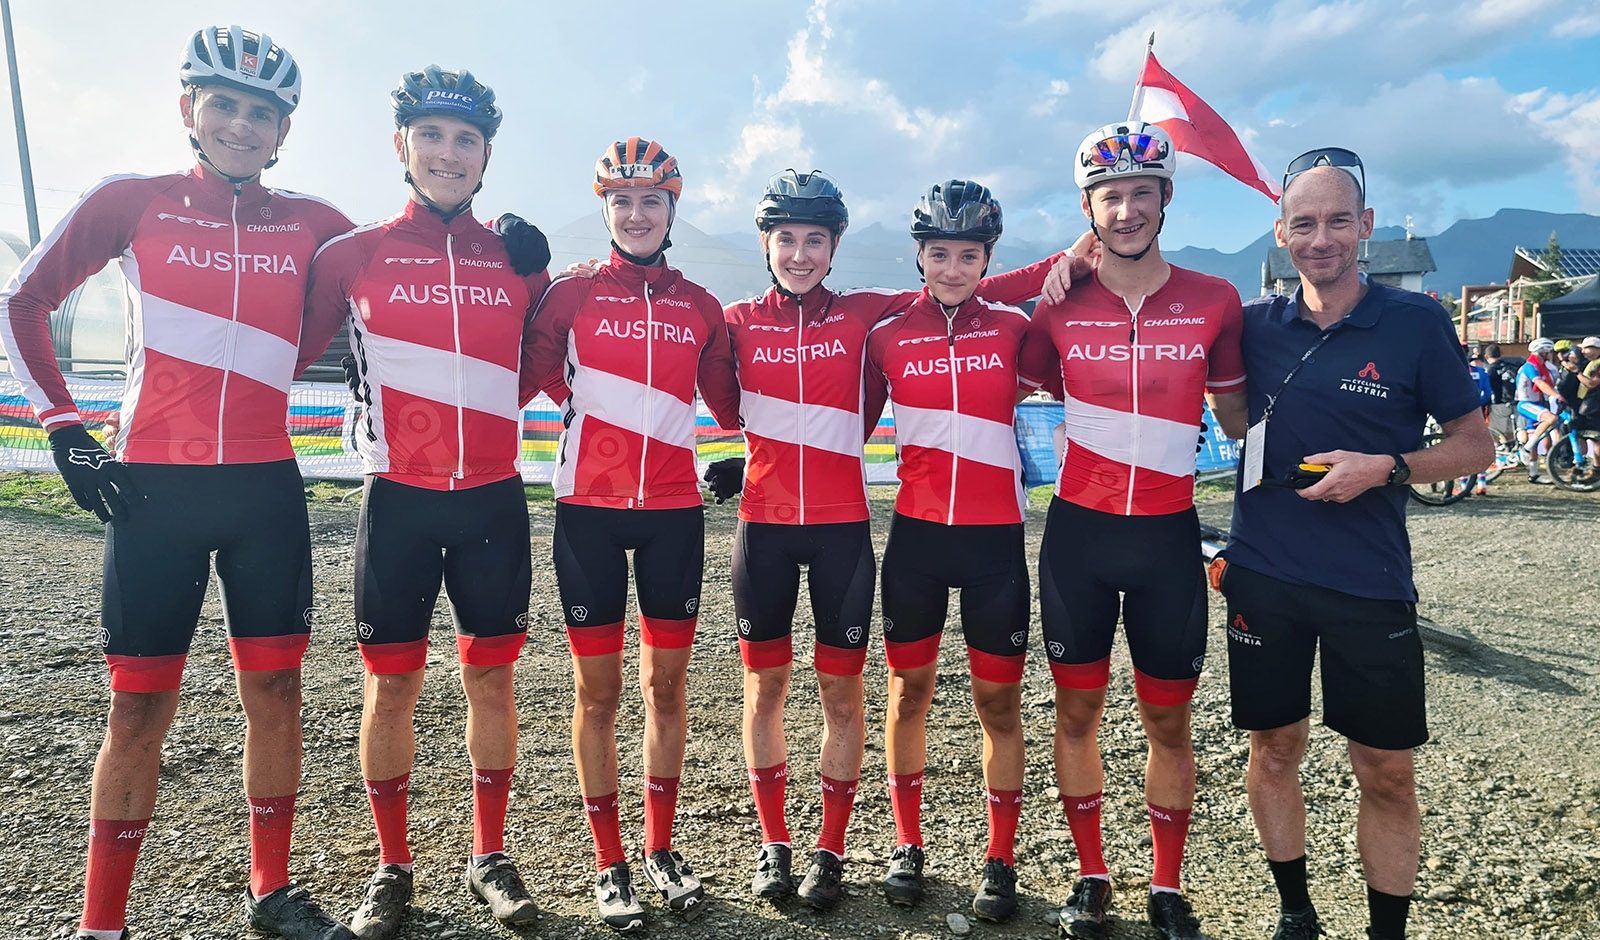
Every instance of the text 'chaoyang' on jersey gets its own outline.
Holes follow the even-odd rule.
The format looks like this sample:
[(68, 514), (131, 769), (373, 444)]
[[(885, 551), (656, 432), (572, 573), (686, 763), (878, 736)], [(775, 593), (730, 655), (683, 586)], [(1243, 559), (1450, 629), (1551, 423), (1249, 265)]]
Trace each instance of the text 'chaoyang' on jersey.
[(566, 423), (558, 447), (554, 492), (558, 500), (581, 505), (633, 509), (677, 509), (701, 504), (695, 458), (696, 386), (720, 424), (736, 421), (738, 391), (721, 305), (705, 290), (665, 264), (647, 267), (633, 264), (614, 252), (594, 278), (557, 278), (540, 302), (523, 353), (521, 397), (524, 402), (554, 383)]
[(319, 356), (341, 324), (349, 320), (351, 349), (359, 368), (367, 401), (354, 433), (364, 472), (427, 489), (460, 489), (496, 482), (517, 475), (521, 437), (518, 361), (531, 307), (550, 282), (544, 271), (525, 278), (514, 273), (500, 237), (463, 213), (446, 225), (441, 216), (413, 201), (395, 218), (362, 227), (325, 245), (313, 260), (305, 337), (298, 365), (303, 369)]
[[(760, 297), (729, 305), (724, 311), (737, 365), (740, 390), (739, 417), (749, 453), (739, 511), (741, 520), (777, 524), (824, 524), (860, 521), (868, 519), (865, 471), (862, 375), (867, 333), (880, 319), (906, 311), (921, 292), (860, 289), (835, 293), (820, 284), (798, 299), (771, 288)], [(1058, 254), (1035, 264), (983, 280), (977, 292), (986, 299), (1017, 304), (1037, 296)]]
[(1224, 394), (1244, 391), (1245, 378), (1241, 350), (1242, 315), (1239, 294), (1229, 282), (1174, 266), (1167, 282), (1135, 310), (1094, 276), (1074, 285), (1063, 305), (1039, 304), (1021, 358), (1023, 378), (1043, 384), (1064, 401), (1067, 446), (1056, 490), (1058, 497), (1086, 508), (1121, 515), (1164, 515), (1193, 506), (1196, 443), (1201, 427), (1205, 393)]
[(92, 187), (24, 261), (0, 295), (0, 336), (14, 373), (47, 432), (82, 421), (58, 365), (49, 331), (49, 313), (110, 260), (117, 260), (125, 282), (127, 378), (121, 404), (119, 435), (108, 444), (119, 459), (137, 463), (188, 464), (256, 463), (293, 458), (287, 430), (288, 393), (295, 368), (307, 279), (313, 253), (328, 239), (351, 228), (349, 220), (333, 206), (312, 197), (268, 189), (253, 181), (235, 186), (200, 166), (180, 175), (111, 177)]
[(905, 313), (881, 322), (869, 335), (866, 377), (866, 414), (875, 421), (886, 396), (893, 404), (900, 482), (895, 511), (910, 517), (951, 525), (1021, 524), (1023, 500), (1020, 456), (1015, 438), (1014, 417), (1019, 387), (1017, 357), (1030, 317), (1017, 308), (973, 298), (963, 303), (950, 317), (925, 289)]

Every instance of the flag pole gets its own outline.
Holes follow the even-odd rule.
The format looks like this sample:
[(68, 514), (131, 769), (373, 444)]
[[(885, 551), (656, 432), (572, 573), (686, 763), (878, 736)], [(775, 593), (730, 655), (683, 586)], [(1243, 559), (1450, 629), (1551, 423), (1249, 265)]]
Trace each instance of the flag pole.
[(1142, 83), (1142, 78), (1147, 64), (1153, 52), (1153, 46), (1155, 38), (1155, 34), (1153, 30), (1149, 35), (1144, 56), (1136, 82), (1133, 96), (1128, 117), (1129, 122), (1133, 120), (1139, 112), (1142, 101), (1144, 87)]
[(9, 4), (8, 0), (0, 0), (0, 18), (3, 22), (4, 44), (7, 60), (20, 162), (21, 177), (27, 221), (30, 247), (36, 245), (40, 239), (39, 226), (19, 82)]

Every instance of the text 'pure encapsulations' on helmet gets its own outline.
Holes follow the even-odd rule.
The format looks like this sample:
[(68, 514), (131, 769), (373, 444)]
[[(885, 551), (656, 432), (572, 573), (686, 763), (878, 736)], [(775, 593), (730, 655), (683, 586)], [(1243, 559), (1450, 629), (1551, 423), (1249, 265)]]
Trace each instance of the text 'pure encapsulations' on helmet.
[(494, 91), (479, 81), (467, 70), (451, 71), (430, 65), (421, 71), (406, 73), (390, 96), (396, 127), (403, 128), (422, 116), (439, 116), (459, 118), (478, 128), (486, 139), (492, 139), (502, 122), (503, 113), (496, 103)]

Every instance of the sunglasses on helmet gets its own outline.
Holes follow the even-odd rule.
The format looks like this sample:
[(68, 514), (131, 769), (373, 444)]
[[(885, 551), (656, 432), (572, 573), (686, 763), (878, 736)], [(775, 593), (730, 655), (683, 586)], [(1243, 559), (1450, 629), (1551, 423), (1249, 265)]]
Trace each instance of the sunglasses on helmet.
[(1159, 138), (1148, 134), (1121, 134), (1107, 137), (1099, 141), (1089, 149), (1086, 157), (1090, 165), (1108, 167), (1115, 166), (1125, 151), (1133, 164), (1140, 164), (1160, 160), (1167, 156), (1166, 147)]
[(1290, 161), (1283, 177), (1282, 186), (1285, 191), (1293, 179), (1314, 168), (1322, 166), (1331, 166), (1339, 168), (1350, 174), (1358, 182), (1363, 198), (1365, 194), (1365, 184), (1364, 169), (1361, 159), (1352, 151), (1341, 148), (1319, 148), (1304, 153)]

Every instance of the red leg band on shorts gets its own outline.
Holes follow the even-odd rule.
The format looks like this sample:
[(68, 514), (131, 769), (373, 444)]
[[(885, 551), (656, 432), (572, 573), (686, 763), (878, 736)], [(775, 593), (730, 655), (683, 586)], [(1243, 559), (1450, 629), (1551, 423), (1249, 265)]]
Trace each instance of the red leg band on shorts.
[(1135, 669), (1135, 687), (1136, 697), (1147, 704), (1159, 707), (1173, 707), (1186, 704), (1191, 701), (1197, 687), (1198, 677), (1184, 680), (1171, 680), (1155, 678)]
[(618, 654), (623, 650), (625, 638), (622, 621), (609, 624), (591, 627), (577, 627), (567, 624), (567, 634), (572, 655), (582, 657)]
[(970, 675), (984, 681), (1003, 684), (1012, 684), (1020, 682), (1023, 676), (1025, 660), (1025, 654), (1002, 656), (988, 653), (968, 646), (967, 650), (968, 654)]
[(1109, 685), (1110, 659), (1107, 657), (1099, 661), (1083, 664), (1069, 664), (1050, 662), (1050, 667), (1055, 685), (1059, 688), (1079, 690), (1096, 690), (1105, 688)]
[(524, 631), (499, 636), (487, 637), (471, 637), (458, 634), (456, 638), (460, 663), (483, 668), (497, 667), (515, 663), (528, 636)]
[(779, 667), (792, 663), (792, 634), (772, 639), (759, 641), (739, 640), (741, 659), (746, 667), (752, 669), (762, 669)]
[(229, 637), (229, 645), (236, 670), (243, 672), (261, 672), (299, 669), (309, 645), (310, 634), (291, 634), (287, 636), (248, 638)]
[(409, 673), (424, 669), (426, 665), (428, 640), (424, 637), (418, 640), (396, 643), (373, 644), (357, 643), (367, 672), (378, 675), (388, 675)]
[(179, 690), (187, 654), (176, 654), (165, 656), (106, 656), (111, 678), (110, 686), (113, 691), (140, 693), (150, 693)]
[(924, 667), (936, 662), (942, 633), (936, 633), (931, 636), (920, 640), (904, 643), (885, 640), (886, 658), (889, 666), (895, 669), (906, 670)]
[(660, 649), (685, 649), (692, 646), (696, 630), (697, 618), (690, 618), (682, 620), (669, 620), (639, 616), (641, 644)]
[(817, 672), (830, 675), (850, 677), (863, 675), (867, 651), (865, 647), (858, 649), (839, 648), (817, 643), (814, 647), (814, 666)]

